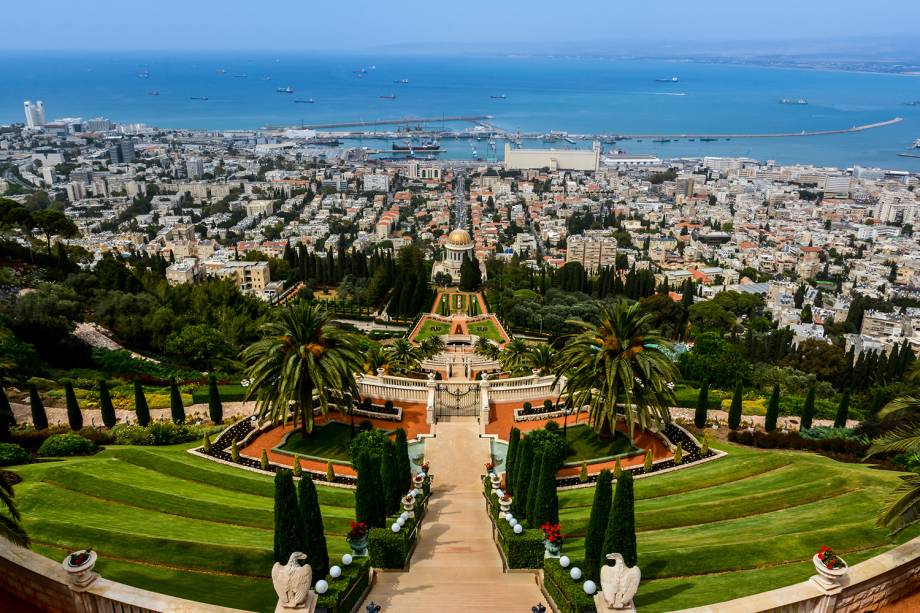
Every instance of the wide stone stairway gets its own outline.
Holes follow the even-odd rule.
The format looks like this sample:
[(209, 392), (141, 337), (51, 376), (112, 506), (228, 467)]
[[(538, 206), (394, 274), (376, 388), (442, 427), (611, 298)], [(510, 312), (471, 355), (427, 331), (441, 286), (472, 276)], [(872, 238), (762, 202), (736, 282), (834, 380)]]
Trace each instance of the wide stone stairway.
[(455, 419), (448, 422), (440, 421), (436, 427), (436, 437), (425, 441), (425, 454), (435, 478), (428, 512), (421, 526), (419, 538), (408, 572), (381, 572), (366, 602), (373, 601), (380, 605), (382, 613), (427, 613), (443, 610), (506, 612), (529, 612), (534, 605), (545, 600), (533, 573), (503, 573), (501, 560), (492, 536), (491, 522), (487, 516), (480, 478), (490, 452), (488, 439), (479, 438), (479, 427), (475, 418)]

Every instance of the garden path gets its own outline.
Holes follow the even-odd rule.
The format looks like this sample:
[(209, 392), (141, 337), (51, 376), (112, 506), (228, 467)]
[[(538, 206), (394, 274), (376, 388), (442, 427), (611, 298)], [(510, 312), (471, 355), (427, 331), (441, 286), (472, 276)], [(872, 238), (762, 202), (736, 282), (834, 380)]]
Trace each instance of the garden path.
[(360, 611), (372, 600), (381, 606), (383, 612), (412, 613), (455, 608), (474, 611), (528, 611), (540, 601), (546, 603), (533, 572), (503, 573), (501, 560), (492, 535), (492, 526), (486, 512), (481, 480), (484, 465), (490, 454), (488, 439), (479, 438), (479, 424), (472, 420), (437, 423), (436, 437), (426, 440), (425, 457), (431, 464), (435, 480), (427, 514), (421, 526), (418, 543), (408, 572), (378, 573), (377, 582)]

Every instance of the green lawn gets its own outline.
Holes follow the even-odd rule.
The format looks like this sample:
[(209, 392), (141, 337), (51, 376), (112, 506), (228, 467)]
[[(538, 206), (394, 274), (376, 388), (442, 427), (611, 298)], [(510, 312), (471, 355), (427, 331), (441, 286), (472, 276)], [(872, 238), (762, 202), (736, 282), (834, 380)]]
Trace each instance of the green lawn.
[[(108, 578), (136, 586), (199, 601), (257, 611), (273, 611), (276, 600), (269, 577), (272, 563), (273, 489), (272, 478), (210, 462), (185, 453), (190, 444), (170, 447), (111, 447), (95, 456), (27, 465), (13, 469), (24, 481), (15, 487), (16, 498), (36, 551), (61, 561), (68, 550), (92, 546), (101, 555), (97, 568)], [(344, 538), (353, 515), (354, 498), (352, 491), (317, 484), (330, 555), (335, 560), (349, 550)]]
[(566, 428), (566, 438), (570, 446), (570, 453), (565, 459), (565, 463), (579, 463), (585, 460), (589, 461), (593, 459), (618, 455), (637, 450), (623, 433), (617, 432), (615, 437), (610, 440), (602, 440), (594, 433), (593, 429), (585, 425), (577, 425)]
[[(898, 481), (897, 473), (876, 470), (866, 465), (840, 463), (818, 455), (783, 451), (762, 451), (730, 445), (718, 445), (729, 452), (728, 456), (694, 468), (636, 481), (636, 521), (642, 582), (635, 602), (640, 611), (666, 611), (722, 601), (806, 580), (814, 571), (809, 558), (823, 545), (831, 546), (850, 563), (856, 563), (919, 534), (920, 528), (908, 531), (893, 540), (873, 523), (880, 501)], [(563, 552), (575, 559), (583, 558), (584, 537), (595, 489), (591, 488), (560, 492), (560, 520), (567, 538)]]
[(425, 321), (413, 340), (417, 342), (420, 342), (430, 337), (445, 335), (449, 333), (450, 328), (449, 324), (436, 321), (430, 319)]
[(323, 425), (315, 427), (313, 433), (305, 439), (298, 430), (290, 435), (280, 449), (287, 452), (329, 460), (334, 460), (349, 463), (350, 458), (348, 449), (352, 439), (351, 425), (335, 422), (330, 422)]
[(504, 341), (497, 328), (491, 320), (484, 320), (484, 321), (467, 324), (470, 334), (487, 338), (489, 340), (500, 343)]

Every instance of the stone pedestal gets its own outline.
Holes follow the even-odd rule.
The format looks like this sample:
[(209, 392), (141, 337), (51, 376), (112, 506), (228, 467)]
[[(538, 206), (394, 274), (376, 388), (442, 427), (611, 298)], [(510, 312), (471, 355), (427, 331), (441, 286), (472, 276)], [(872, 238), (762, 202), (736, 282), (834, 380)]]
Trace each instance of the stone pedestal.
[(625, 605), (625, 608), (615, 609), (608, 607), (608, 606), (601, 592), (597, 592), (594, 596), (594, 600), (595, 606), (598, 612), (611, 611), (615, 611), (623, 613), (636, 613), (636, 609), (632, 601)]
[(318, 600), (318, 596), (314, 590), (310, 590), (304, 603), (293, 608), (286, 607), (280, 602), (277, 603), (275, 609), (275, 613), (314, 613)]
[(71, 555), (68, 555), (62, 563), (62, 566), (67, 573), (70, 580), (72, 591), (79, 592), (85, 591), (94, 582), (99, 578), (99, 574), (93, 571), (94, 566), (97, 560), (97, 555), (95, 551), (89, 551), (87, 560), (82, 564), (75, 566), (70, 564)]

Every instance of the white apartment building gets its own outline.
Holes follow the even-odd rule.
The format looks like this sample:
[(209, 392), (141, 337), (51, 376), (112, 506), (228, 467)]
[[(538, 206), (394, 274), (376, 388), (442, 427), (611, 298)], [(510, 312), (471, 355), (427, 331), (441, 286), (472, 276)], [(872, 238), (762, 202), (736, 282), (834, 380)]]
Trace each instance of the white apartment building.
[(566, 247), (566, 263), (579, 262), (588, 272), (595, 273), (605, 267), (614, 267), (617, 251), (617, 240), (605, 230), (589, 230), (580, 235), (573, 235), (568, 237)]

